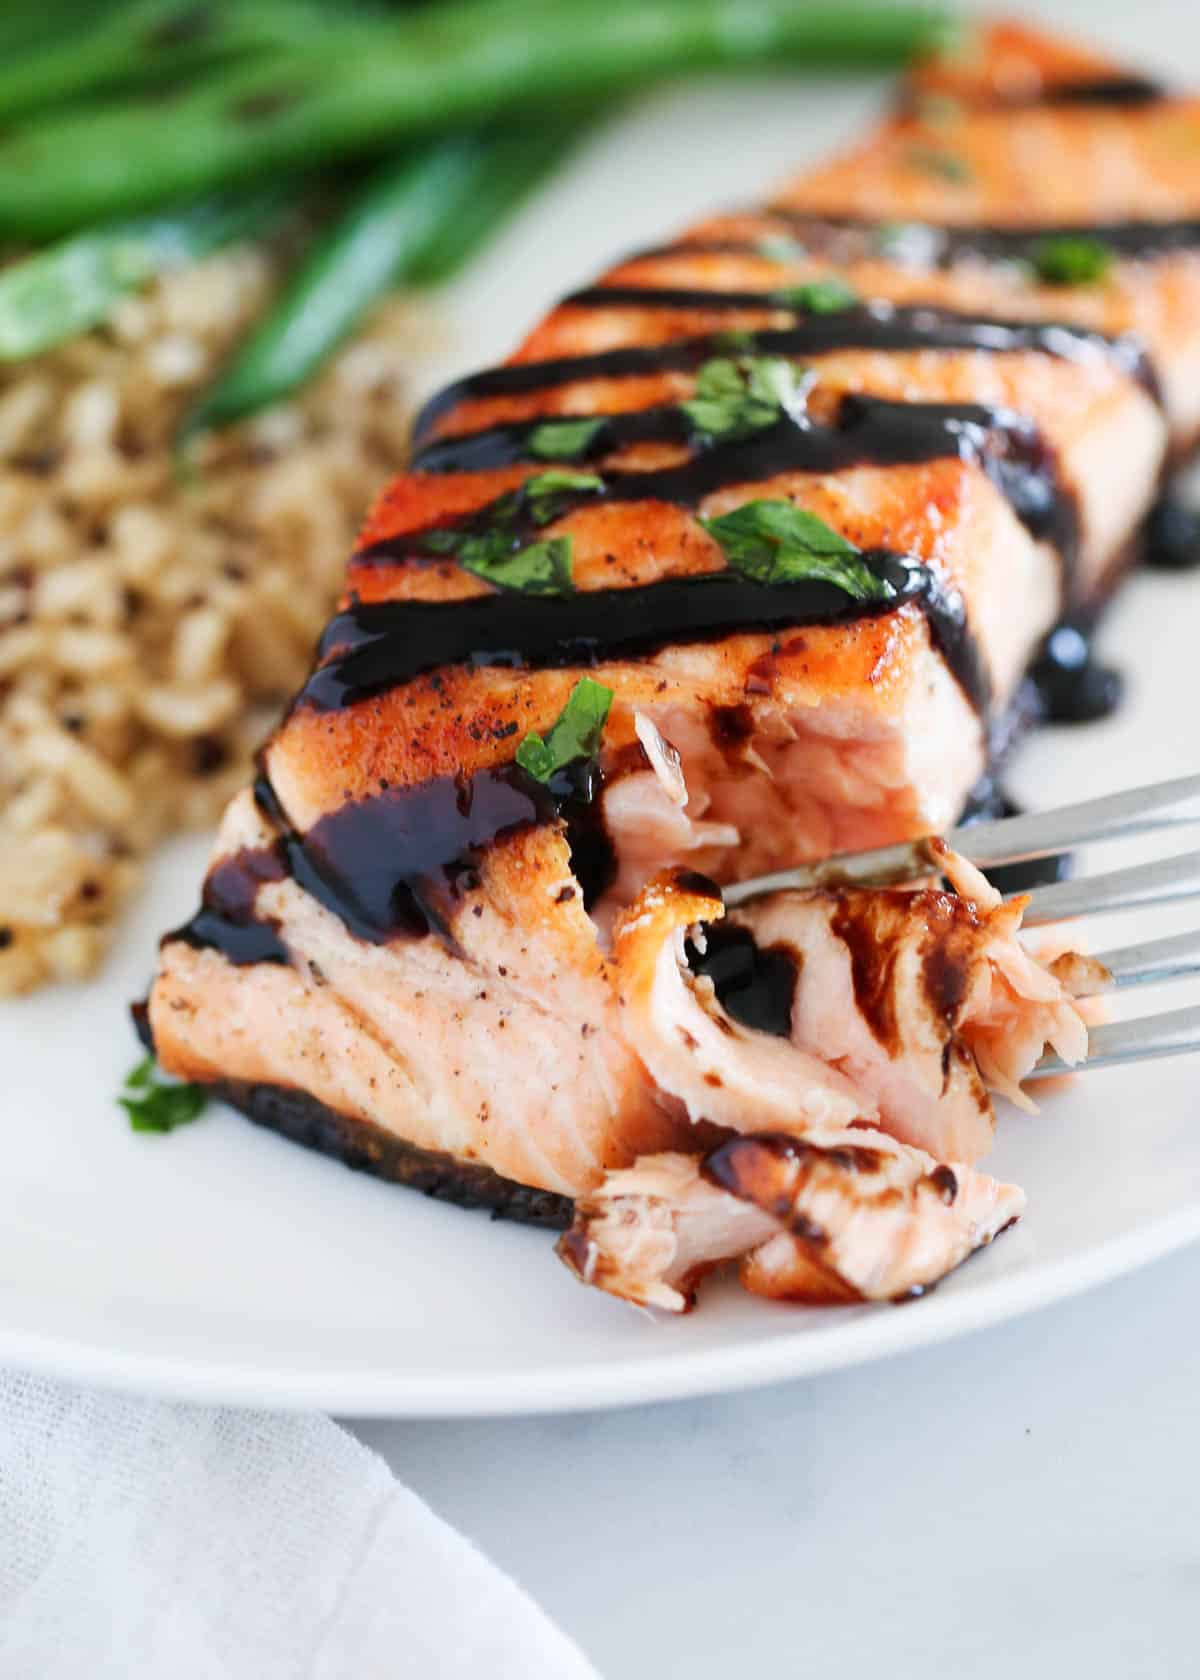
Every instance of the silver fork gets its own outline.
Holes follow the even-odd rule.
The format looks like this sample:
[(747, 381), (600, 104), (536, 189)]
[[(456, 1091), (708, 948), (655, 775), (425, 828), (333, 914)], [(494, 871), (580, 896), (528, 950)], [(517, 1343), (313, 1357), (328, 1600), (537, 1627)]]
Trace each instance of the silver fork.
[[(1163, 782), (1043, 812), (960, 827), (944, 836), (945, 843), (980, 868), (1034, 860), (1075, 846), (1155, 834), (1200, 823), (1200, 779), (1199, 775)], [(1180, 903), (1200, 897), (1200, 850), (1040, 887), (1030, 891), (1023, 924), (1032, 928), (1087, 915)], [(913, 881), (939, 872), (937, 853), (926, 838), (877, 849), (835, 856), (810, 865), (730, 885), (724, 889), (724, 901), (731, 908), (775, 891), (836, 886), (887, 886)], [(1200, 1005), (1092, 1028), (1087, 1067), (1111, 1066), (1200, 1050)], [(1200, 976), (1200, 928), (1100, 953), (1097, 957), (1117, 989)], [(1056, 1057), (1046, 1057), (1027, 1077), (1037, 1078), (1069, 1071)]]

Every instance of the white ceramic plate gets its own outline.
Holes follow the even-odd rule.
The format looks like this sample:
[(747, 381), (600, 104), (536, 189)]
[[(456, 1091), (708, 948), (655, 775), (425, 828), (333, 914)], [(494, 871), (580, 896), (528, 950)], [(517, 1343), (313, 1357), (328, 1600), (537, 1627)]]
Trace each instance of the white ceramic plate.
[[(136, 1053), (125, 1010), (147, 981), (156, 934), (191, 910), (205, 848), (190, 843), (169, 851), (100, 982), (0, 1007), (0, 1106), (6, 1133), (0, 1188), (0, 1358), (85, 1380), (210, 1401), (416, 1415), (462, 1414), (608, 1405), (736, 1387), (862, 1361), (1002, 1319), (1116, 1275), (1200, 1235), (1200, 1129), (1195, 1125), (1197, 1065), (1185, 1060), (1127, 1072), (1096, 1073), (1048, 1100), (1039, 1118), (1003, 1112), (993, 1169), (1029, 1188), (1028, 1219), (926, 1299), (908, 1306), (818, 1312), (781, 1308), (714, 1286), (691, 1318), (664, 1323), (579, 1287), (554, 1260), (549, 1236), (457, 1211), (342, 1169), (220, 1110), (171, 1137), (131, 1135), (112, 1098)], [(660, 235), (664, 204), (680, 219), (739, 197), (863, 122), (880, 90), (863, 82), (825, 91), (786, 80), (688, 87), (641, 105), (591, 147), (460, 288), (456, 302), (464, 330), (452, 360), (468, 366), (501, 351), (556, 292), (582, 280), (616, 250)], [(1124, 596), (1107, 632), (1108, 647), (1131, 674), (1131, 701), (1115, 721), (1076, 732), (1047, 732), (1025, 750), (1014, 785), (1032, 803), (1050, 803), (1196, 768), (1195, 652), (1200, 636), (1200, 579), (1142, 578)]]

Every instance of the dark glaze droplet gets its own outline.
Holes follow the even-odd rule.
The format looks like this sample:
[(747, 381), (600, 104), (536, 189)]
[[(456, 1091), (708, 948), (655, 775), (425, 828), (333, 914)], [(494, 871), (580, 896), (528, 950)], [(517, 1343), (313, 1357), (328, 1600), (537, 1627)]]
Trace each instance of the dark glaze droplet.
[(1145, 535), (1145, 563), (1156, 569), (1175, 571), (1192, 569), (1200, 564), (1200, 510), (1190, 506), (1177, 494), (1168, 493), (1157, 502), (1147, 521)]
[(320, 664), (298, 695), (293, 707), (326, 712), (350, 706), (404, 684), (424, 673), (449, 664), (520, 669), (587, 667), (608, 660), (647, 656), (667, 646), (711, 642), (739, 633), (766, 633), (812, 624), (841, 624), (890, 612), (910, 601), (925, 614), (935, 644), (973, 705), (986, 710), (990, 688), (958, 594), (946, 592), (935, 572), (887, 551), (866, 551), (859, 558), (895, 591), (890, 599), (875, 603), (857, 602), (836, 586), (816, 579), (767, 587), (731, 571), (672, 578), (634, 588), (592, 591), (556, 598), (500, 593), (449, 602), (397, 600), (355, 605), (334, 616), (319, 646)]
[(705, 925), (703, 954), (690, 938), (685, 945), (686, 960), (691, 973), (711, 979), (718, 1002), (730, 1017), (750, 1029), (785, 1038), (790, 1036), (792, 1007), (800, 969), (798, 956), (782, 945), (760, 948), (747, 929), (724, 921)]
[(1088, 628), (1067, 621), (1059, 625), (1050, 633), (1030, 669), (1030, 677), (1036, 686), (1046, 720), (1055, 723), (1081, 723), (1095, 721), (1111, 715), (1119, 705), (1124, 691), (1123, 678), (1117, 670), (1099, 663), (1095, 658)]
[(258, 889), (265, 883), (283, 880), (288, 873), (286, 860), (279, 846), (245, 848), (213, 865), (204, 882), (201, 907), (188, 923), (165, 936), (164, 942), (181, 941), (197, 948), (219, 949), (232, 964), (242, 966), (263, 962), (287, 964), (291, 958), (274, 922), (258, 915), (256, 908)]

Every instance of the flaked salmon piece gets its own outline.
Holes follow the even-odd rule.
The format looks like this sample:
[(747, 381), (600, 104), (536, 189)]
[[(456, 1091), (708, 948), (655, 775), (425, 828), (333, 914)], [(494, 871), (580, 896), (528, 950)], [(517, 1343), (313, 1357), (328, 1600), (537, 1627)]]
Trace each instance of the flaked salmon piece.
[(771, 1132), (738, 1136), (705, 1157), (663, 1153), (607, 1176), (602, 1186), (579, 1203), (573, 1227), (559, 1241), (558, 1254), (582, 1281), (637, 1304), (681, 1312), (692, 1306), (700, 1278), (716, 1267), (735, 1260), (743, 1287), (759, 1295), (814, 1304), (896, 1299), (923, 1292), (1018, 1218), (1025, 1208), (1025, 1193), (962, 1164), (946, 1165), (871, 1128), (855, 1127), (807, 1138)]
[(1099, 965), (1077, 953), (1045, 967), (1016, 939), (1024, 900), (1004, 901), (979, 873), (947, 850), (943, 865), (958, 891), (853, 889), (777, 893), (726, 915), (717, 887), (691, 874), (665, 874), (650, 885), (616, 924), (615, 956), (624, 1030), (660, 1087), (683, 1101), (692, 1119), (748, 1133), (768, 1129), (803, 1135), (825, 1127), (869, 1120), (902, 1141), (946, 1159), (974, 1162), (989, 1150), (994, 1128), (992, 1090), (1033, 1109), (1020, 1083), (1049, 1046), (1071, 1066), (1087, 1057), (1087, 1027), (1069, 985), (1094, 990)]

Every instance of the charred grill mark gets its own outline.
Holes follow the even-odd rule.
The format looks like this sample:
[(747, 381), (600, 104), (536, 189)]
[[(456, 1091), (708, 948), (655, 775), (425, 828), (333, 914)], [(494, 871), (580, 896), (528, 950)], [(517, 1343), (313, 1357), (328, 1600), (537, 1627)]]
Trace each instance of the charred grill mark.
[[(828, 314), (803, 317), (787, 328), (757, 329), (739, 337), (737, 353), (804, 357), (845, 349), (1035, 351), (1074, 361), (1106, 357), (1162, 400), (1146, 350), (1131, 336), (1115, 337), (1072, 323), (1017, 321), (968, 314), (931, 306), (899, 306), (877, 300)], [(534, 393), (580, 382), (695, 369), (714, 356), (731, 353), (727, 335), (717, 333), (669, 341), (660, 345), (627, 347), (575, 357), (506, 364), (465, 377), (434, 396), (419, 415), (414, 430), (414, 447), (422, 447), (431, 437), (438, 422), (464, 400)], [(820, 220), (829, 227), (856, 226), (878, 229), (878, 224)], [(636, 289), (650, 307), (666, 293)], [(705, 307), (720, 308), (720, 292), (704, 293)], [(779, 219), (793, 219), (787, 211), (774, 209), (767, 213)], [(764, 308), (769, 294), (753, 294)]]

